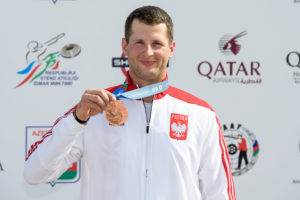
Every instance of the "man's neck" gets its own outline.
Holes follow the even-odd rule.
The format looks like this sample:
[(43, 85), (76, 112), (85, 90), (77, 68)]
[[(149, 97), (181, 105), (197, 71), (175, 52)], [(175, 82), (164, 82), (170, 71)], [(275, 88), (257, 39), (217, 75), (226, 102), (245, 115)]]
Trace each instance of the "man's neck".
[(161, 82), (160, 78), (159, 80), (152, 80), (150, 81), (137, 79), (131, 78), (132, 84), (136, 85), (140, 88), (153, 84)]
[[(129, 76), (131, 80), (132, 84), (136, 85), (140, 88), (153, 84), (161, 82), (164, 79), (162, 78), (161, 78), (158, 80), (152, 80), (150, 81), (138, 79), (138, 78), (131, 75), (130, 76), (130, 72), (129, 71)], [(144, 102), (149, 103), (151, 103), (152, 102), (154, 98), (153, 99), (153, 95), (145, 98), (143, 98)], [(167, 75), (165, 73), (164, 77)]]
[(143, 99), (143, 101), (147, 103), (152, 103), (153, 99), (154, 100), (153, 96), (150, 96)]
[[(133, 83), (134, 84), (138, 85), (139, 89), (140, 88), (153, 84), (154, 84), (160, 81), (151, 82), (143, 81), (144, 80), (137, 81), (133, 81), (132, 79)], [(143, 101), (147, 103), (152, 103), (153, 99), (154, 99), (153, 96), (151, 96), (143, 98)]]

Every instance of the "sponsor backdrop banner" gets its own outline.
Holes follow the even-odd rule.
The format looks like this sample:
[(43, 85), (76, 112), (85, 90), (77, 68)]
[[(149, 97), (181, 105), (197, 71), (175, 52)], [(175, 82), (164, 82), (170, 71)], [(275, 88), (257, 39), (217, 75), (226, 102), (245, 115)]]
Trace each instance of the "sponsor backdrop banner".
[(170, 2), (166, 0), (157, 1), (143, 0), (124, 1), (46, 0), (2, 0), (0, 8), (1, 29), (0, 46), (1, 67), (0, 80), (1, 101), (0, 108), (1, 135), (0, 144), (0, 199), (44, 200), (61, 199), (80, 199), (81, 162), (75, 163), (55, 182), (33, 186), (26, 183), (23, 177), (23, 165), (31, 145), (42, 137), (58, 117), (62, 115), (79, 101), (84, 90), (88, 88), (105, 88), (123, 82), (128, 63), (121, 50), (121, 39), (124, 33), (124, 23), (127, 16), (133, 9), (145, 5), (158, 5), (170, 14), (174, 21), (176, 46), (174, 55), (168, 65), (169, 83), (189, 92), (207, 101), (216, 111), (222, 127), (229, 153), (236, 188), (237, 200), (265, 199), (282, 200), (300, 200), (300, 131), (299, 120), (300, 106), (300, 29), (298, 25), (300, 17), (300, 1), (295, 0), (209, 1), (195, 1), (191, 0)]

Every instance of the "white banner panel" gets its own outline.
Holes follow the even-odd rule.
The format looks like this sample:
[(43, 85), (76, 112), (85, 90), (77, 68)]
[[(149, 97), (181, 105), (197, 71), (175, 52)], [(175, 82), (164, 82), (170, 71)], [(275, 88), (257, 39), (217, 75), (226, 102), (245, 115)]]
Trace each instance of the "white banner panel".
[[(0, 199), (44, 200), (61, 199), (80, 199), (80, 162), (74, 164), (63, 177), (55, 183), (33, 186), (26, 183), (23, 177), (24, 160), (30, 145), (39, 139), (58, 117), (62, 115), (79, 101), (84, 90), (88, 88), (104, 88), (123, 83), (124, 76), (119, 65), (127, 62), (121, 59), (121, 39), (124, 34), (124, 22), (129, 13), (135, 8), (145, 5), (158, 5), (169, 13), (174, 22), (176, 47), (175, 54), (169, 63), (168, 72), (170, 84), (187, 91), (207, 101), (216, 111), (222, 126), (232, 165), (237, 199), (242, 200), (262, 199), (283, 200), (300, 200), (300, 128), (298, 120), (300, 109), (300, 49), (299, 42), (300, 28), (298, 24), (300, 17), (300, 2), (296, 0), (280, 0), (274, 1), (264, 0), (242, 1), (235, 0), (221, 1), (184, 1), (172, 2), (164, 0), (160, 1), (130, 1), (40, 0), (1, 0), (0, 13), (1, 26), (0, 39), (1, 73), (0, 78), (1, 102), (0, 107), (1, 134), (0, 145)], [(242, 153), (238, 148), (243, 142), (239, 135), (243, 138), (248, 151)]]

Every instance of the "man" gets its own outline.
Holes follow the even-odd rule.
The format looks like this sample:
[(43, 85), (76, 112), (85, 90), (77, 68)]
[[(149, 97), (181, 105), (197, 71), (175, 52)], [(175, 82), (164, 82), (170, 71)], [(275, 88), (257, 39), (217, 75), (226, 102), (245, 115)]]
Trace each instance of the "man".
[(248, 148), (247, 150), (247, 143), (245, 137), (244, 139), (240, 133), (237, 138), (238, 139), (241, 141), (238, 145), (239, 145), (238, 148), (238, 150), (240, 150), (238, 162), (238, 166), (237, 169), (238, 171), (241, 167), (242, 159), (246, 160), (245, 161), (245, 165), (248, 165), (247, 152)]
[[(82, 159), (82, 199), (89, 200), (99, 199), (106, 200), (235, 200), (235, 195), (228, 155), (219, 123), (213, 110), (207, 103), (198, 98), (171, 86), (165, 88), (167, 81), (166, 64), (174, 52), (175, 44), (173, 40), (173, 24), (171, 19), (165, 11), (157, 7), (151, 6), (145, 6), (135, 10), (128, 16), (125, 26), (125, 37), (122, 41), (123, 52), (128, 57), (130, 69), (125, 84), (109, 88), (105, 90), (95, 89), (89, 89), (83, 94), (80, 102), (72, 109), (57, 121), (49, 133), (45, 135), (43, 140), (34, 145), (25, 164), (24, 173), (25, 178), (31, 185), (55, 180), (75, 161)], [(121, 98), (122, 103), (128, 108), (128, 119), (122, 125), (113, 125), (106, 120), (103, 113), (111, 103), (115, 102), (119, 90), (123, 88), (128, 93), (142, 90), (151, 86), (153, 94), (140, 100)], [(153, 84), (160, 85), (152, 88)]]

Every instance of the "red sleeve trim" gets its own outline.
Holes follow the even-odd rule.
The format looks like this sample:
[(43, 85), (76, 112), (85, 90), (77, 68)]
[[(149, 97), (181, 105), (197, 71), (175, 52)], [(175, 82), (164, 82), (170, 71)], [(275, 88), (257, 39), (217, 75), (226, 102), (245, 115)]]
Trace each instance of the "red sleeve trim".
[(31, 155), (38, 147), (45, 139), (46, 138), (51, 135), (52, 135), (52, 131), (54, 126), (62, 119), (67, 117), (70, 114), (76, 109), (77, 105), (76, 105), (62, 116), (56, 120), (54, 124), (51, 129), (47, 131), (47, 133), (43, 136), (41, 140), (38, 141), (31, 145), (31, 147), (28, 152), (28, 154), (25, 160), (26, 162), (28, 159)]
[(232, 174), (230, 166), (230, 162), (228, 153), (225, 141), (223, 136), (222, 131), (218, 118), (216, 117), (217, 122), (219, 127), (219, 142), (222, 153), (222, 160), (225, 172), (227, 179), (227, 186), (228, 184), (227, 192), (229, 199), (230, 200), (236, 200), (234, 183), (233, 182)]
[[(56, 120), (51, 129), (47, 131), (47, 133), (43, 136), (41, 140), (38, 141), (31, 145), (30, 149), (28, 150), (28, 154), (25, 160), (27, 161), (28, 159), (31, 155), (45, 139), (46, 138), (49, 136), (53, 135), (52, 134), (53, 127), (62, 119), (67, 117), (70, 114), (76, 109), (77, 105), (76, 105), (62, 116)], [(110, 87), (106, 89), (108, 91), (112, 93), (114, 91), (122, 85), (118, 85), (116, 86)]]

